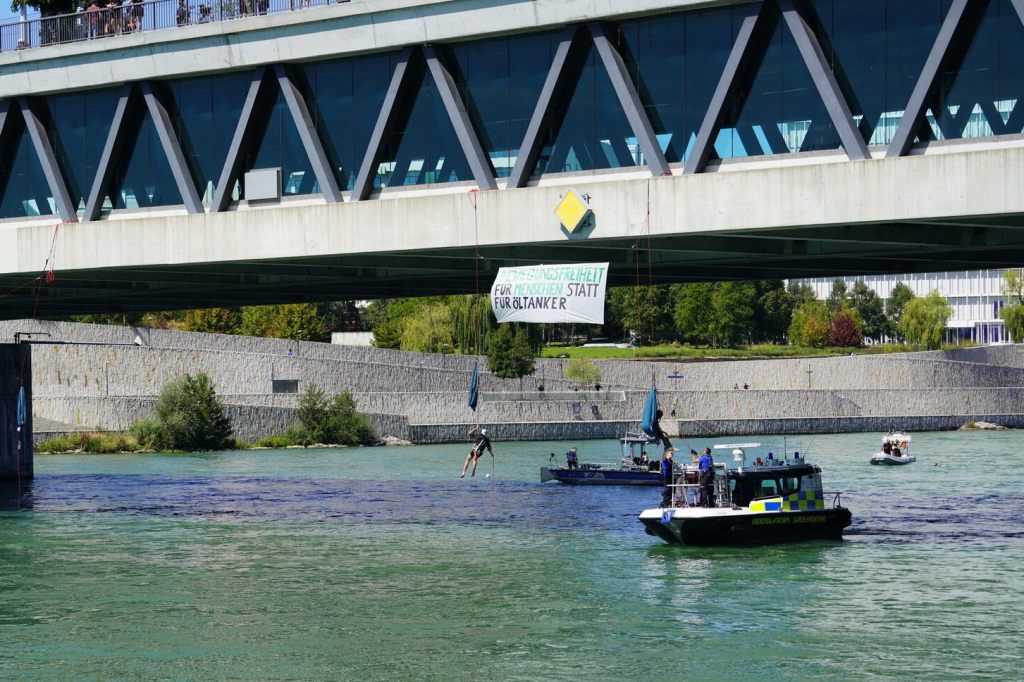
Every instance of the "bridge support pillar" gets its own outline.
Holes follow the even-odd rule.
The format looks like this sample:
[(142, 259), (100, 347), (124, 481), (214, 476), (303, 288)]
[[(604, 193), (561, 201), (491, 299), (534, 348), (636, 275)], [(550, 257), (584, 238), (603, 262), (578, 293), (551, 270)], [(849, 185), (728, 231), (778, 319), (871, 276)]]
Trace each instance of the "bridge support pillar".
[(31, 395), (31, 346), (26, 343), (0, 344), (0, 481), (27, 481), (33, 477), (33, 451)]

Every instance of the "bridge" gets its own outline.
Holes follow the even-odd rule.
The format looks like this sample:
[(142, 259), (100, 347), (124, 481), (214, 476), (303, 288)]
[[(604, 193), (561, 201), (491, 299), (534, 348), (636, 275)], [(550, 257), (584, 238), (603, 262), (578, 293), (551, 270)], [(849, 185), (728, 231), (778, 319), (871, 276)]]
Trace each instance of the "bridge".
[[(355, 0), (292, 11), (177, 26), (113, 35), (70, 34), (76, 39), (43, 44), (29, 35), (25, 49), (0, 52), (0, 318), (485, 291), (499, 266), (543, 262), (609, 261), (611, 285), (953, 270), (1021, 265), (1024, 251), (1024, 0), (630, 0)], [(563, 225), (554, 212), (562, 200), (581, 201), (582, 223)]]

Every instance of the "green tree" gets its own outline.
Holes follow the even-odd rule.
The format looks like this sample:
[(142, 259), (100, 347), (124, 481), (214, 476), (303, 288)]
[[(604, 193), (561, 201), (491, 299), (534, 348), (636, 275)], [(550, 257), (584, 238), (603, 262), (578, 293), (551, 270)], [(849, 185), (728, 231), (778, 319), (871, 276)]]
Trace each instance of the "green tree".
[(863, 323), (863, 336), (882, 342), (883, 337), (892, 335), (889, 321), (885, 314), (883, 302), (876, 292), (868, 287), (862, 280), (858, 280), (853, 286), (849, 297), (851, 306)]
[(369, 445), (375, 441), (375, 435), (365, 416), (356, 411), (355, 402), (351, 394), (345, 391), (329, 400), (318, 386), (310, 383), (300, 397), (298, 415), (303, 444), (319, 443), (337, 445)]
[(921, 348), (932, 350), (940, 348), (943, 334), (949, 319), (952, 314), (952, 310), (945, 298), (934, 290), (926, 296), (913, 298), (904, 306), (899, 325), (900, 332), (909, 344)]
[(812, 300), (798, 305), (794, 311), (788, 334), (790, 341), (801, 346), (821, 348), (826, 346), (830, 327), (828, 311), (822, 301)]
[(780, 280), (763, 280), (755, 284), (757, 298), (754, 308), (754, 324), (753, 337), (755, 341), (762, 341), (779, 342), (783, 341), (790, 323), (794, 305), (785, 287), (784, 283)]
[(508, 324), (501, 324), (497, 330), (489, 336), (487, 346), (488, 354), (488, 367), (493, 374), (501, 378), (521, 378), (532, 373), (535, 368), (535, 355), (529, 344), (525, 330), (521, 328), (514, 328)]
[(792, 281), (787, 287), (787, 292), (793, 304), (794, 309), (800, 304), (809, 302), (815, 300), (814, 290), (808, 285)]
[(339, 331), (358, 331), (363, 330), (362, 323), (362, 313), (356, 302), (350, 301), (335, 301), (316, 304), (317, 311), (323, 322), (328, 332)]
[(247, 306), (240, 309), (240, 323), (236, 330), (238, 334), (247, 336), (264, 337), (270, 336), (274, 317), (274, 313), (273, 306)]
[(415, 313), (406, 317), (404, 321), (400, 345), (402, 350), (431, 353), (439, 353), (452, 350), (453, 340), (450, 309), (442, 304), (429, 304), (421, 308)]
[(323, 419), (328, 403), (324, 392), (316, 384), (308, 383), (299, 397), (298, 414), (299, 424), (304, 434), (308, 436), (317, 432)]
[(165, 384), (157, 401), (154, 440), (157, 447), (170, 450), (197, 451), (219, 450), (232, 446), (232, 426), (222, 403), (215, 393), (212, 383), (205, 373), (200, 372), (195, 375), (186, 374)]
[(563, 376), (570, 381), (574, 381), (583, 386), (595, 386), (600, 382), (602, 375), (598, 366), (594, 363), (586, 359), (580, 358), (574, 358), (568, 362), (563, 372)]
[(484, 353), (486, 348), (485, 339), (496, 327), (495, 319), (492, 313), (489, 295), (467, 295), (450, 297), (449, 308), (451, 316), (451, 326), (454, 344), (462, 353), (476, 355)]
[(1000, 316), (1005, 322), (1006, 328), (1011, 340), (1016, 343), (1024, 342), (1024, 269), (1017, 269), (1004, 270), (1004, 280), (1001, 287), (1001, 293), (1005, 300), (1005, 305), (1000, 311)]
[(44, 17), (70, 13), (75, 12), (77, 5), (76, 0), (34, 0), (28, 1), (12, 0), (11, 5), (11, 10), (17, 12), (23, 5), (40, 10), (40, 15)]
[(899, 282), (893, 288), (885, 305), (885, 313), (888, 320), (889, 328), (895, 335), (898, 341), (904, 340), (900, 327), (900, 322), (903, 311), (907, 303), (915, 297), (911, 289), (903, 283)]
[(727, 347), (732, 347), (751, 337), (754, 319), (755, 286), (748, 282), (722, 282), (716, 286), (712, 297), (713, 321), (713, 332), (718, 342)]
[(274, 306), (269, 335), (276, 338), (289, 339), (300, 341), (325, 341), (329, 339), (326, 327), (315, 305), (307, 303)]
[(826, 301), (826, 307), (830, 315), (834, 314), (839, 311), (848, 300), (848, 293), (847, 286), (843, 279), (835, 278), (832, 283), (832, 287), (829, 295)]
[(667, 335), (673, 326), (673, 313), (669, 287), (664, 285), (647, 286), (619, 287), (611, 289), (608, 295), (608, 307), (613, 316), (626, 332), (635, 333), (641, 342), (649, 342)]
[(692, 343), (710, 343), (713, 333), (714, 312), (712, 306), (714, 287), (713, 283), (690, 283), (674, 286), (672, 290), (672, 296), (674, 300), (674, 317), (677, 333), (685, 340)]
[(402, 323), (399, 321), (388, 319), (384, 319), (373, 328), (373, 338), (372, 345), (377, 348), (396, 349), (400, 349), (403, 330)]
[(235, 332), (241, 321), (241, 316), (238, 310), (226, 308), (208, 308), (210, 309), (189, 310), (184, 313), (184, 330), (195, 332), (229, 334)]

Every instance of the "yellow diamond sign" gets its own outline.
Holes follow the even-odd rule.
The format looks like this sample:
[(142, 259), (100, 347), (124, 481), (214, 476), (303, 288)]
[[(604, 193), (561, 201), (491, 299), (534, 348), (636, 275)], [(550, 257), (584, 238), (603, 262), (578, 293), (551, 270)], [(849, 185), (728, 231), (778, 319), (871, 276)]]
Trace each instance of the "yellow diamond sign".
[(556, 208), (555, 213), (566, 230), (572, 233), (582, 225), (591, 212), (587, 205), (574, 191), (570, 190), (564, 196)]

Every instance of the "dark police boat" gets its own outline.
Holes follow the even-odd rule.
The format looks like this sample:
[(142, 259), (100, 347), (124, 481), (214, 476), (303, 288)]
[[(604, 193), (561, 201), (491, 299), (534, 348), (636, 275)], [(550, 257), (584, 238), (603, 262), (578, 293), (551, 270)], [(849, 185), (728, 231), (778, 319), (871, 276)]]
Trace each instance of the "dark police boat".
[(629, 433), (619, 439), (621, 446), (621, 459), (618, 464), (580, 463), (578, 468), (574, 468), (547, 466), (540, 469), (541, 482), (556, 481), (567, 484), (590, 485), (644, 485), (653, 486), (661, 484), (660, 465), (659, 460), (649, 461), (645, 446), (657, 442), (644, 434)]
[(753, 545), (819, 539), (842, 540), (842, 530), (852, 523), (851, 511), (841, 505), (841, 493), (823, 491), (820, 467), (806, 463), (799, 453), (777, 459), (770, 452), (765, 460), (758, 458), (748, 464), (745, 448), (760, 447), (758, 443), (715, 445), (715, 450), (732, 450), (733, 458), (731, 465), (716, 462), (714, 470), (714, 493), (711, 507), (700, 507), (696, 465), (688, 465), (675, 477), (672, 489), (673, 507), (646, 509), (638, 516), (648, 533), (673, 544), (692, 545)]

